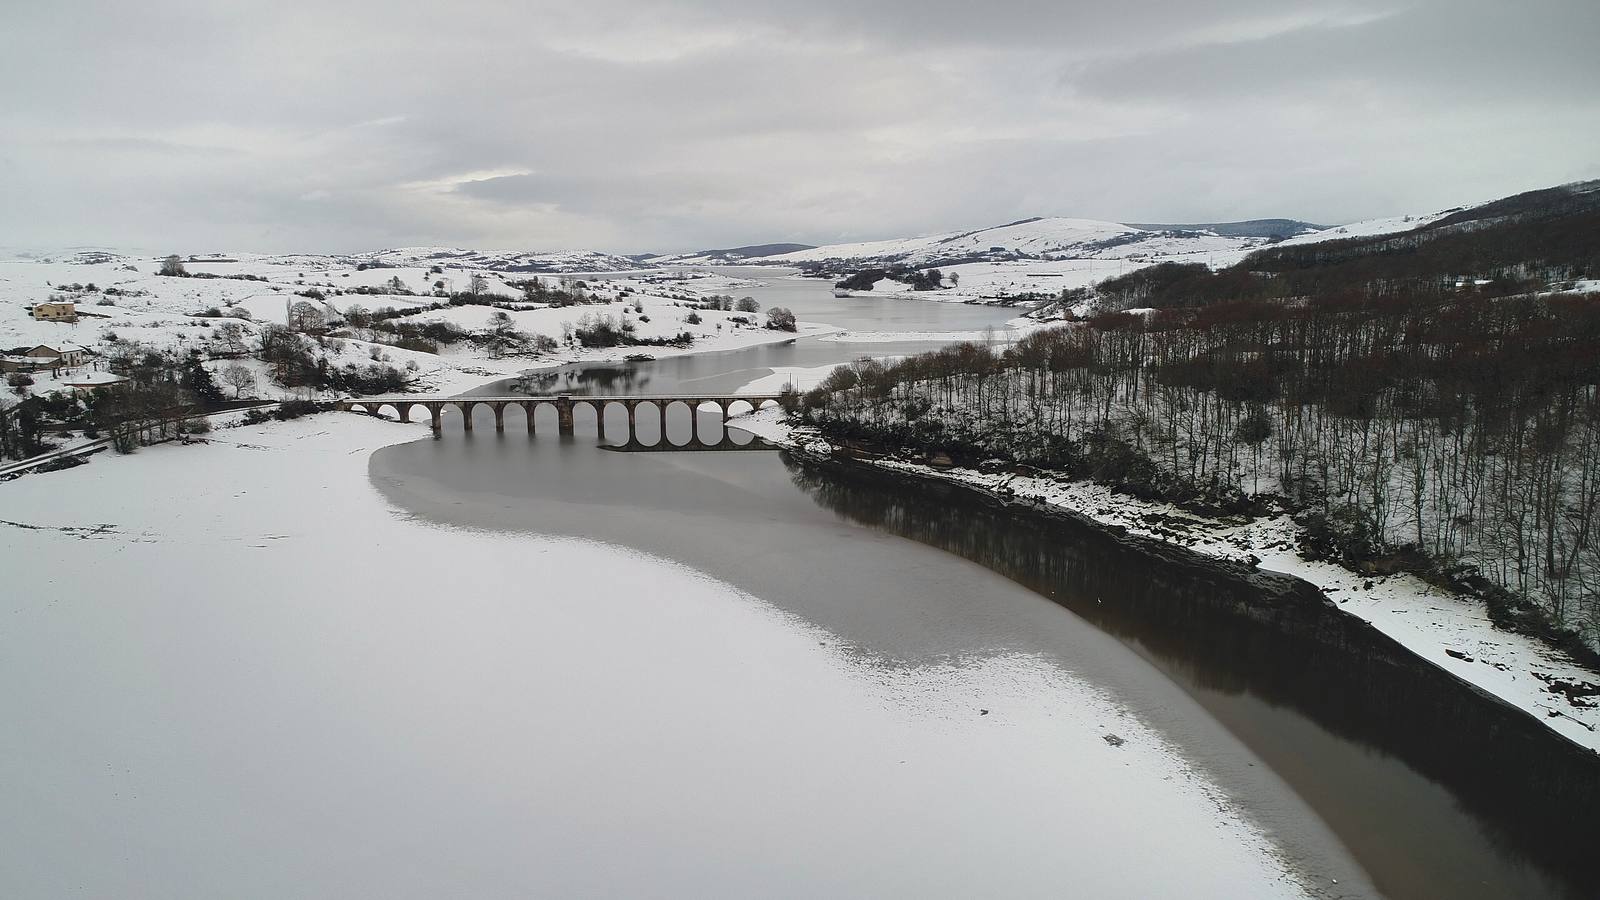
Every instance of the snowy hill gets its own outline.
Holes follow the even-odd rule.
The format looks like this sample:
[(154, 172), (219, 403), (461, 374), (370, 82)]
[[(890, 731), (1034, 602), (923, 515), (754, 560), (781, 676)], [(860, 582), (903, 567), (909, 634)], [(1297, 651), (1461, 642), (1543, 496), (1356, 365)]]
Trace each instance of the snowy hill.
[(794, 243), (769, 243), (714, 250), (702, 250), (684, 254), (648, 255), (639, 258), (652, 265), (735, 265), (756, 262), (766, 262), (770, 257), (814, 249), (813, 245)]
[(1272, 218), (1216, 223), (1166, 224), (1128, 223), (1133, 227), (1146, 230), (1161, 231), (1206, 231), (1225, 236), (1241, 237), (1285, 238), (1323, 230), (1329, 227), (1296, 220)]
[(506, 251), (484, 251), (456, 248), (434, 247), (407, 247), (356, 254), (351, 259), (377, 267), (446, 266), (504, 272), (567, 273), (627, 271), (640, 269), (639, 262), (629, 257), (588, 250), (556, 252)]
[(1153, 230), (1112, 222), (1064, 217), (1041, 217), (970, 231), (892, 240), (833, 245), (763, 258), (762, 262), (777, 264), (830, 263), (841, 265), (896, 264), (918, 267), (1021, 260), (1104, 259), (1128, 259), (1198, 253), (1235, 253), (1265, 244), (1265, 238), (1224, 235), (1203, 231)]
[(1464, 208), (1457, 208), (1424, 215), (1410, 215), (1386, 217), (1347, 224), (1301, 234), (1282, 241), (1278, 246), (1306, 244), (1360, 237), (1370, 237), (1404, 232), (1430, 224)]

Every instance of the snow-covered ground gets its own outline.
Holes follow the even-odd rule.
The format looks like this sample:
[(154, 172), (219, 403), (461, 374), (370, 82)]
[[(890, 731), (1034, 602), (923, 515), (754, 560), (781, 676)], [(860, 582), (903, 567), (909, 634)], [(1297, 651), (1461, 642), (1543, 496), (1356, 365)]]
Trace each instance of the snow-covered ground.
[[(76, 344), (93, 351), (83, 367), (34, 375), (33, 393), (44, 393), (85, 376), (102, 372), (117, 340), (168, 352), (198, 349), (219, 356), (206, 364), (214, 370), (240, 364), (257, 375), (256, 387), (245, 394), (277, 399), (306, 393), (274, 386), (260, 361), (233, 355), (257, 346), (264, 323), (284, 324), (291, 304), (308, 299), (298, 295), (313, 288), (327, 296), (322, 308), (342, 313), (354, 306), (408, 308), (438, 302), (440, 298), (389, 293), (357, 294), (355, 289), (380, 290), (396, 277), (409, 290), (426, 292), (442, 281), (447, 289), (465, 290), (474, 275), (487, 279), (488, 292), (509, 301), (523, 296), (506, 282), (538, 277), (557, 288), (560, 277), (473, 267), (497, 261), (482, 254), (431, 256), (433, 248), (342, 257), (234, 255), (184, 263), (189, 272), (235, 277), (181, 278), (158, 276), (159, 259), (94, 252), (57, 259), (16, 258), (0, 261), (0, 352), (46, 345)], [(334, 367), (386, 365), (407, 371), (416, 390), (452, 392), (528, 369), (582, 360), (613, 360), (641, 352), (658, 358), (690, 352), (736, 349), (838, 330), (822, 324), (802, 322), (795, 334), (764, 329), (764, 316), (693, 308), (704, 296), (736, 290), (740, 280), (702, 272), (679, 278), (653, 272), (589, 283), (586, 292), (600, 297), (600, 303), (509, 312), (518, 331), (554, 339), (560, 346), (535, 356), (516, 355), (495, 359), (465, 342), (445, 347), (437, 354), (399, 348), (356, 333), (327, 341), (315, 349)], [(627, 322), (641, 339), (671, 337), (687, 331), (695, 338), (691, 347), (647, 346), (584, 348), (563, 339), (587, 318)], [(416, 324), (444, 320), (469, 331), (485, 331), (495, 308), (469, 304), (421, 313), (403, 319)], [(28, 314), (32, 304), (56, 297), (75, 300), (81, 317), (75, 322), (36, 321)], [(361, 268), (371, 256), (389, 262), (420, 257), (415, 267)], [(249, 318), (202, 315), (209, 310), (243, 310)], [(17, 399), (18, 393), (0, 382), (0, 402)], [(237, 344), (227, 342), (224, 328), (239, 328)], [(568, 262), (575, 265), (587, 258), (580, 253)]]
[[(1299, 527), (1287, 515), (1240, 524), (1201, 518), (1169, 504), (1147, 503), (1091, 482), (982, 472), (961, 468), (936, 468), (913, 462), (880, 459), (875, 465), (943, 478), (1066, 508), (1101, 524), (1125, 528), (1130, 533), (1169, 542), (1205, 556), (1258, 563), (1262, 568), (1299, 576), (1320, 588), (1345, 611), (1369, 622), (1428, 661), (1532, 714), (1553, 730), (1590, 749), (1600, 752), (1600, 705), (1575, 705), (1551, 683), (1592, 684), (1597, 676), (1535, 639), (1494, 628), (1482, 603), (1434, 587), (1411, 575), (1365, 576), (1331, 563), (1306, 560), (1296, 551)], [(830, 448), (784, 425), (780, 410), (771, 408), (735, 419), (736, 426), (776, 443), (793, 446), (810, 443), (814, 451), (826, 453)], [(828, 373), (806, 373), (815, 383)]]
[(366, 478), (370, 451), (426, 432), (357, 415), (333, 415), (216, 432), (207, 446), (158, 446), (61, 472), (0, 483), (0, 564), (7, 586), (0, 629), (0, 809), (0, 859), (7, 894), (18, 896), (886, 896), (1305, 897), (1267, 840), (1178, 751), (1103, 692), (1036, 659), (1013, 655), (933, 669), (889, 670), (838, 647), (834, 637), (689, 569), (602, 544), (424, 525), (389, 508)]
[(1457, 208), (1428, 214), (1394, 216), (1361, 221), (1295, 236), (1282, 241), (1278, 246), (1306, 244), (1350, 238), (1379, 236), (1411, 230), (1431, 223), (1461, 209)]
[[(758, 264), (792, 265), (830, 260), (893, 263), (915, 266), (937, 265), (947, 260), (990, 254), (1019, 254), (1038, 259), (1119, 258), (1235, 251), (1264, 244), (1266, 239), (1228, 237), (1207, 232), (1174, 233), (1149, 230), (1112, 222), (1064, 217), (1040, 217), (972, 231), (875, 241), (836, 244), (760, 258)], [(688, 256), (658, 258), (664, 264), (680, 264), (710, 261)]]
[[(1426, 225), (1469, 206), (1428, 214), (1385, 217), (1305, 232), (1276, 243), (1260, 237), (1237, 237), (1196, 230), (1155, 230), (1111, 222), (1061, 217), (1041, 217), (973, 231), (829, 245), (750, 260), (748, 264), (778, 266), (831, 262), (835, 268), (858, 269), (899, 265), (914, 267), (940, 266), (948, 282), (953, 274), (955, 283), (941, 290), (913, 291), (907, 284), (887, 279), (857, 294), (974, 303), (1005, 302), (1030, 295), (1052, 296), (1159, 263), (1204, 263), (1215, 268), (1233, 265), (1258, 249), (1395, 233)], [(719, 260), (690, 254), (653, 258), (662, 265), (716, 264)], [(975, 261), (957, 262), (975, 257), (989, 257)]]
[[(774, 367), (770, 374), (757, 378), (738, 389), (738, 393), (752, 394), (763, 393), (777, 393), (789, 388), (799, 391), (806, 391), (819, 385), (837, 366), (831, 365), (804, 367), (798, 366)], [(880, 357), (879, 361), (887, 362), (899, 357)]]

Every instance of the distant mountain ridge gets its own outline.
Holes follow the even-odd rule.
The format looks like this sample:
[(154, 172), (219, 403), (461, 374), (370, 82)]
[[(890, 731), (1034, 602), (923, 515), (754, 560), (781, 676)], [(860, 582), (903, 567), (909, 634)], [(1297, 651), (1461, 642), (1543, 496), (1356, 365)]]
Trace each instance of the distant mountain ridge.
[[(1065, 217), (1032, 217), (984, 228), (911, 237), (816, 246), (794, 242), (775, 242), (674, 254), (619, 254), (588, 250), (555, 251), (485, 250), (436, 246), (402, 247), (354, 253), (265, 254), (279, 260), (302, 260), (307, 266), (327, 261), (380, 268), (452, 266), (510, 273), (572, 274), (618, 272), (677, 265), (773, 265), (799, 267), (827, 273), (896, 266), (925, 268), (977, 263), (1051, 262), (1078, 259), (1118, 261), (1124, 268), (1164, 261), (1199, 261), (1215, 266), (1230, 265), (1252, 252), (1310, 244), (1334, 243), (1427, 230), (1428, 235), (1482, 228), (1506, 221), (1525, 222), (1568, 215), (1600, 205), (1600, 180), (1557, 186), (1425, 215), (1396, 216), (1327, 227), (1287, 217), (1189, 224), (1125, 223)], [(96, 262), (166, 255), (89, 246), (48, 249), (0, 247), (0, 258)], [(178, 255), (200, 262), (207, 254), (185, 254)]]

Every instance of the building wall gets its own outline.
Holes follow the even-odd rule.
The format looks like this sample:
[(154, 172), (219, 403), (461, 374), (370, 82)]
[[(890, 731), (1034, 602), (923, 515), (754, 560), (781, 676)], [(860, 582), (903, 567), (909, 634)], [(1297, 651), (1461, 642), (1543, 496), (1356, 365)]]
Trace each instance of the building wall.
[(75, 304), (69, 303), (42, 303), (35, 305), (32, 309), (32, 315), (34, 319), (52, 321), (76, 319), (76, 313)]

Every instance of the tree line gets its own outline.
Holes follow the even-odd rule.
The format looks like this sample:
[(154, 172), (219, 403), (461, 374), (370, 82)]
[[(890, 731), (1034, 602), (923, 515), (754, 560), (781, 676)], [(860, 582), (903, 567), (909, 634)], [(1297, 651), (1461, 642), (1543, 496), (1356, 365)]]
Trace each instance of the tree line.
[(957, 461), (1012, 460), (1106, 481), (1132, 494), (1222, 513), (1288, 509), (1306, 528), (1308, 552), (1374, 571), (1403, 566), (1505, 591), (1500, 613), (1541, 619), (1600, 647), (1600, 332), (1600, 302), (1577, 294), (1502, 296), (1469, 291), (1445, 297), (1430, 293), (1358, 297), (1342, 294), (1287, 303), (1251, 299), (1141, 314), (1113, 313), (1028, 336), (1004, 351), (969, 342), (885, 365), (866, 360), (840, 369), (801, 399), (799, 413), (837, 439), (947, 453)]

